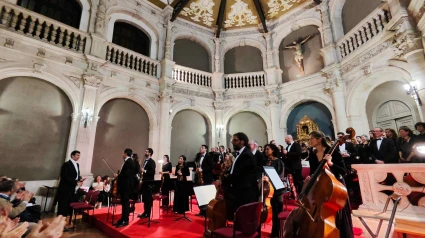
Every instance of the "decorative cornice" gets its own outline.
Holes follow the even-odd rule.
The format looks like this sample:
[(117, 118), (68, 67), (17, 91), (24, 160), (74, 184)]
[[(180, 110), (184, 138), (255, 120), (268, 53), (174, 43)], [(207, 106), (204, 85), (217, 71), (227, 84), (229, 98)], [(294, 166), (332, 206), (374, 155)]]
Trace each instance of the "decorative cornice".
[(85, 86), (89, 86), (98, 88), (101, 84), (103, 80), (100, 76), (98, 76), (90, 74), (85, 74), (87, 75), (83, 75), (84, 83)]
[(261, 98), (265, 98), (267, 97), (267, 93), (263, 92), (252, 92), (254, 93), (236, 94), (229, 94), (231, 95), (226, 94), (225, 96), (225, 100), (238, 99), (244, 99)]
[(186, 27), (208, 35), (213, 37), (214, 35), (214, 33), (210, 31), (204, 29), (193, 24), (188, 23), (180, 20), (178, 19), (177, 19), (173, 22), (176, 24), (178, 24), (184, 27)]
[(110, 89), (116, 88), (111, 86), (110, 86), (103, 84), (102, 83), (101, 92), (102, 93)]
[(211, 93), (207, 93), (203, 92), (195, 91), (189, 89), (177, 88), (173, 87), (172, 92), (173, 93), (186, 95), (200, 97), (211, 99), (214, 99), (214, 95)]

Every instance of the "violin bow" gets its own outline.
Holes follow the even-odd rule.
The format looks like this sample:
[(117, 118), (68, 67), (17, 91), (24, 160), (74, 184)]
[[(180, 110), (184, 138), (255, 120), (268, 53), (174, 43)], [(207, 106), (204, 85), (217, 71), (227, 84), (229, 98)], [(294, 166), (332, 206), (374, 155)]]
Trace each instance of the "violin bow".
[(113, 174), (115, 173), (108, 163), (102, 158), (103, 161), (111, 171)]

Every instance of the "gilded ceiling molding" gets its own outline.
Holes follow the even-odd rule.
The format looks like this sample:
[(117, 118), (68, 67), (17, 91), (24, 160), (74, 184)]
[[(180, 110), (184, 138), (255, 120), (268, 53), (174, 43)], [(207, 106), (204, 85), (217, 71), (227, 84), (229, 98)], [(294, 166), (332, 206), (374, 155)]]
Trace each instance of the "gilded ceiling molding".
[(202, 19), (202, 23), (206, 25), (211, 27), (214, 20), (213, 15), (213, 8), (215, 4), (212, 0), (198, 0), (196, 1), (191, 3), (189, 8), (185, 7), (181, 13), (182, 15), (187, 16), (193, 16), (190, 18), (196, 22), (200, 22)]
[(283, 11), (282, 12), (289, 10), (293, 5), (293, 3), (298, 3), (302, 0), (269, 0), (268, 3), (267, 3), (270, 8), (268, 12), (268, 17), (271, 18), (272, 18), (278, 15), (279, 11)]
[(258, 23), (257, 16), (254, 16), (252, 11), (253, 10), (249, 9), (248, 4), (244, 2), (241, 0), (236, 0), (236, 1), (231, 7), (231, 11), (227, 14), (228, 19), (224, 23), (224, 27), (227, 28), (234, 26), (243, 26), (251, 24), (256, 24)]

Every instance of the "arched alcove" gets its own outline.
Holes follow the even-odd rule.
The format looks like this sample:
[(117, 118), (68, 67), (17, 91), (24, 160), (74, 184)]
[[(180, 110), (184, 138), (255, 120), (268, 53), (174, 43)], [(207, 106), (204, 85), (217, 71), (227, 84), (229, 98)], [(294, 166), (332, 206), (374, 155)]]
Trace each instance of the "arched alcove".
[(19, 0), (18, 3), (19, 6), (23, 7), (35, 12), (73, 27), (79, 29), (80, 25), (81, 18), (82, 12), (82, 8), (79, 3), (75, 0), (53, 0), (55, 1), (49, 0)]
[(58, 178), (60, 173), (60, 168), (65, 158), (69, 156), (66, 153), (71, 122), (71, 115), (73, 111), (71, 102), (67, 95), (60, 89), (56, 86), (46, 81), (40, 79), (28, 77), (13, 77), (0, 80), (0, 151), (2, 151), (2, 157), (0, 160), (0, 167), (3, 173), (10, 177), (17, 177), (22, 180), (26, 181), (37, 180), (53, 180)]
[[(279, 63), (282, 70), (282, 81), (287, 82), (296, 79), (301, 76), (305, 76), (313, 74), (319, 72), (324, 66), (323, 58), (322, 58), (320, 50), (322, 47), (322, 43), (320, 33), (317, 26), (305, 26), (296, 31), (293, 32), (284, 38), (279, 47)], [(303, 59), (304, 71), (304, 75), (301, 73), (298, 65), (294, 58), (295, 54), (295, 49), (285, 49), (286, 46), (294, 45), (293, 44), (294, 41), (299, 42), (308, 37), (308, 36), (312, 36), (306, 42), (302, 44)]]
[(318, 126), (319, 130), (323, 132), (327, 136), (334, 138), (334, 129), (332, 121), (332, 117), (331, 113), (326, 106), (321, 103), (313, 101), (307, 101), (309, 102), (302, 103), (296, 106), (290, 113), (287, 120), (287, 134), (292, 135), (297, 140), (297, 125), (304, 116), (307, 116), (313, 120)]
[(150, 53), (150, 40), (147, 34), (146, 34), (141, 30), (135, 26), (129, 23), (117, 21), (114, 25), (114, 29), (112, 41), (113, 43), (141, 54), (149, 57)]
[(199, 70), (207, 72), (212, 72), (211, 68), (210, 57), (207, 50), (200, 44), (194, 41), (187, 39), (179, 39), (174, 42), (173, 55), (173, 60), (179, 65)]
[(193, 161), (196, 155), (199, 151), (200, 146), (203, 144), (210, 145), (210, 142), (208, 130), (208, 122), (206, 118), (200, 113), (194, 110), (185, 109), (180, 111), (176, 113), (172, 120), (170, 159), (174, 167), (177, 163), (178, 157), (183, 154), (187, 157), (187, 161)]
[(266, 124), (262, 118), (257, 114), (253, 112), (244, 111), (246, 112), (241, 112), (234, 115), (230, 118), (226, 127), (227, 133), (226, 138), (226, 142), (227, 146), (231, 147), (231, 143), (232, 135), (238, 132), (242, 132), (246, 134), (250, 140), (255, 140), (261, 145), (266, 145), (268, 137), (267, 136), (267, 128)]
[(346, 0), (344, 6), (342, 10), (342, 20), (344, 31), (344, 33), (348, 33), (351, 30), (360, 22), (374, 10), (383, 2), (380, 0)]
[(261, 50), (255, 47), (246, 45), (244, 46), (239, 46), (231, 49), (226, 52), (224, 58), (224, 74), (242, 73), (251, 72), (263, 71), (263, 62)]
[(138, 154), (140, 158), (143, 158), (144, 152), (148, 147), (149, 139), (149, 120), (146, 111), (138, 104), (132, 100), (119, 98), (117, 99), (113, 99), (105, 103), (100, 110), (99, 115), (99, 120), (97, 124), (91, 173), (95, 175), (106, 175), (111, 173), (110, 169), (105, 164), (102, 159), (106, 160), (114, 170), (120, 169), (123, 162), (122, 157), (124, 149), (131, 148), (133, 152)]

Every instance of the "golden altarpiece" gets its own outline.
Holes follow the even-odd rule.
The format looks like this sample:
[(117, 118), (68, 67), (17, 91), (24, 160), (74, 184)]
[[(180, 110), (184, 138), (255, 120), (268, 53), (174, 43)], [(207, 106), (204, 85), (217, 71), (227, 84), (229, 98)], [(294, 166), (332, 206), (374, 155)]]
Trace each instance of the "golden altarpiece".
[(297, 139), (301, 142), (306, 142), (308, 145), (309, 139), (309, 134), (313, 131), (317, 131), (319, 130), (318, 126), (311, 118), (306, 115), (299, 121), (299, 122), (297, 125)]

